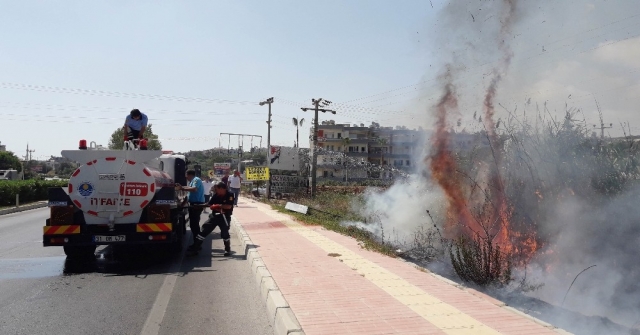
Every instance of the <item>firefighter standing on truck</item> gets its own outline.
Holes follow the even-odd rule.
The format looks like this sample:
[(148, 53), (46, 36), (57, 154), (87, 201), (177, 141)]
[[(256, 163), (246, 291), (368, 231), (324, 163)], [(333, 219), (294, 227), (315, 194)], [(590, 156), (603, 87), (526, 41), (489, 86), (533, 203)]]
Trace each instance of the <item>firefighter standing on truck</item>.
[(220, 182), (214, 186), (215, 191), (208, 203), (212, 212), (209, 216), (208, 220), (203, 224), (201, 232), (196, 237), (196, 242), (192, 246), (188, 248), (190, 255), (197, 255), (205, 238), (217, 227), (219, 227), (221, 232), (221, 238), (223, 239), (225, 250), (224, 256), (231, 256), (229, 226), (234, 204), (234, 194), (228, 191), (226, 183)]
[(137, 109), (133, 109), (127, 117), (126, 116), (124, 127), (124, 140), (126, 141), (134, 139), (143, 139), (144, 135), (148, 122), (148, 117)]
[(195, 170), (186, 170), (186, 178), (188, 182), (188, 186), (183, 186), (177, 183), (175, 187), (179, 190), (183, 190), (189, 192), (188, 200), (189, 204), (188, 212), (189, 214), (190, 227), (194, 240), (194, 246), (196, 241), (196, 237), (200, 232), (200, 217), (203, 211), (204, 207), (201, 206), (205, 204), (205, 199), (204, 195), (205, 191), (202, 180), (196, 176)]

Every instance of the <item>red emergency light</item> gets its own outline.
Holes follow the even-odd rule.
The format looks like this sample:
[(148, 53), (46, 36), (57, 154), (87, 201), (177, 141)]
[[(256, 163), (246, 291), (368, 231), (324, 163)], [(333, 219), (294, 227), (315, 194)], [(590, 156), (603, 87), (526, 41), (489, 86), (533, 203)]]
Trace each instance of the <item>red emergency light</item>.
[(79, 142), (79, 149), (82, 150), (87, 150), (87, 141), (83, 139), (82, 138)]
[(139, 143), (139, 148), (142, 150), (147, 150), (148, 143), (147, 139), (141, 139)]

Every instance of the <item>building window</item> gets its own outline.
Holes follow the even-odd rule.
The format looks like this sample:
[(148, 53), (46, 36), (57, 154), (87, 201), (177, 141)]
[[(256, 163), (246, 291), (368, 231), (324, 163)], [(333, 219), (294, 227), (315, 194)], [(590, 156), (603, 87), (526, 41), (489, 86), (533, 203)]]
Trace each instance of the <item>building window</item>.
[(342, 138), (341, 135), (341, 133), (337, 133), (337, 138), (340, 138), (338, 139)]
[(406, 160), (406, 165), (409, 166), (410, 166), (410, 160)]
[(366, 148), (365, 150), (365, 147), (361, 147), (361, 152), (365, 152)]

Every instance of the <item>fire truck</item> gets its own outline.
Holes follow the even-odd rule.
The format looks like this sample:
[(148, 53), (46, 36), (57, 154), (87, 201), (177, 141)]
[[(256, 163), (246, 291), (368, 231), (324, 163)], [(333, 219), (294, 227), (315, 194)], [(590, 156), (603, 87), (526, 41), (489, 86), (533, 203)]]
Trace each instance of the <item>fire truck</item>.
[(139, 143), (127, 142), (124, 150), (108, 150), (95, 146), (93, 141), (88, 148), (86, 141), (81, 139), (78, 150), (66, 150), (61, 152), (61, 156), (81, 164), (71, 176), (67, 187), (50, 188), (48, 192), (48, 205), (51, 213), (43, 229), (43, 243), (44, 247), (55, 246), (62, 246), (67, 257), (85, 257), (93, 255), (98, 245), (160, 244), (176, 252), (182, 249), (183, 238), (186, 231), (186, 192), (176, 191), (175, 183), (186, 184), (186, 158), (168, 151), (146, 150), (146, 139)]

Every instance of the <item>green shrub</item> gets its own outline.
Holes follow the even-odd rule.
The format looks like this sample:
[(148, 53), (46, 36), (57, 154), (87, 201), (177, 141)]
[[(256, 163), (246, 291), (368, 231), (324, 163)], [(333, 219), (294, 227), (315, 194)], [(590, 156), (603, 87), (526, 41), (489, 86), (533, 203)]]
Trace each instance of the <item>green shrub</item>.
[(69, 181), (63, 180), (54, 180), (50, 181), (38, 180), (25, 180), (23, 181), (0, 181), (0, 206), (10, 206), (15, 204), (16, 195), (19, 195), (19, 199), (21, 203), (32, 202), (34, 201), (47, 200), (48, 194), (48, 188), (53, 187), (66, 187)]

